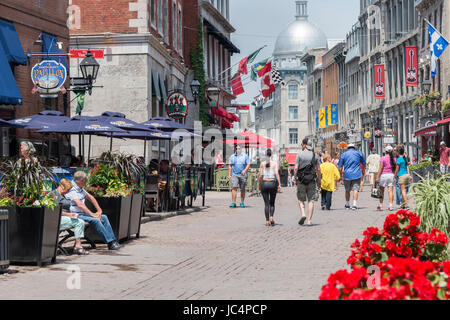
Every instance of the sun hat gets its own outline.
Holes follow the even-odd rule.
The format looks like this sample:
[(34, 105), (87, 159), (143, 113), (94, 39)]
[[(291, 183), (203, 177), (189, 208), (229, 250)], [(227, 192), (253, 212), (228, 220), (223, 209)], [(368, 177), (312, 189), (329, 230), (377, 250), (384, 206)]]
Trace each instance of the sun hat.
[(446, 145), (447, 144), (443, 141), (440, 142), (441, 147), (442, 145)]
[(347, 148), (355, 148), (355, 145), (353, 143), (349, 143), (351, 144), (348, 144)]
[(385, 152), (392, 152), (393, 150), (392, 146), (388, 145), (385, 147)]

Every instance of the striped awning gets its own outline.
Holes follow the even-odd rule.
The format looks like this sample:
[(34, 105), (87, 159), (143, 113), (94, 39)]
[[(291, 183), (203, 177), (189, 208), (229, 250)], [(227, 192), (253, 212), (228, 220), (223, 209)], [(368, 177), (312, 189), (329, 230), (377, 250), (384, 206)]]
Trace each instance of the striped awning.
[(431, 132), (436, 131), (437, 126), (436, 123), (433, 123), (432, 125), (425, 127), (419, 129), (415, 131), (413, 137), (415, 137), (423, 135)]

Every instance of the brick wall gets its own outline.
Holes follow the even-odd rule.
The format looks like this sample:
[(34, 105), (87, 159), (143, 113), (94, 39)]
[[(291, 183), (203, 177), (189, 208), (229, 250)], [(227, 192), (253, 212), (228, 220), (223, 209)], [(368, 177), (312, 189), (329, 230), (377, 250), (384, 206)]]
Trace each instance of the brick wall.
[(184, 58), (188, 66), (191, 67), (190, 52), (191, 46), (196, 49), (198, 41), (198, 33), (199, 15), (198, 0), (183, 0), (184, 15), (183, 19), (184, 29)]
[[(0, 3), (0, 19), (6, 20), (13, 23), (16, 29), (23, 48), (26, 53), (28, 49), (33, 52), (42, 52), (41, 46), (35, 46), (34, 42), (38, 37), (39, 34), (43, 32), (57, 36), (58, 40), (62, 42), (66, 51), (69, 46), (69, 32), (66, 24), (67, 18), (67, 1), (37, 0), (2, 0)], [(23, 98), (23, 104), (15, 106), (13, 111), (8, 111), (7, 108), (2, 108), (1, 117), (6, 118), (23, 117), (29, 115), (35, 114), (43, 110), (43, 101), (38, 94), (30, 94), (33, 86), (30, 76), (33, 65), (40, 61), (33, 58), (27, 66), (19, 65), (14, 67), (13, 72)], [(41, 134), (32, 134), (30, 130), (17, 129), (17, 138), (41, 139)], [(63, 106), (63, 98), (60, 93), (58, 100), (58, 110), (64, 113)], [(65, 87), (68, 88), (68, 81)]]

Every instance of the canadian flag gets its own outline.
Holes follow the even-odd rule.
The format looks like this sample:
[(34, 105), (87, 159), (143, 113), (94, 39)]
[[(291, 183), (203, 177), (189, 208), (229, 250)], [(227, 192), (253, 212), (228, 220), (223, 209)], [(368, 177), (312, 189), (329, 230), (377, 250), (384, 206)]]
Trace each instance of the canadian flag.
[(275, 92), (275, 87), (272, 78), (272, 71), (271, 73), (272, 67), (271, 62), (268, 62), (266, 65), (260, 72), (264, 70), (264, 74), (258, 74), (261, 78), (261, 86), (262, 94), (265, 98), (269, 97), (272, 92)]

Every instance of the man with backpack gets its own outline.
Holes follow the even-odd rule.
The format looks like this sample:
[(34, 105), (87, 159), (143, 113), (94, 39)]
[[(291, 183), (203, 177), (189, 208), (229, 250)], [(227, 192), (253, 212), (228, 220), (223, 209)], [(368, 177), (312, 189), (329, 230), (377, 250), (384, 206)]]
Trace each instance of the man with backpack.
[(308, 218), (307, 227), (312, 225), (311, 221), (314, 209), (314, 201), (318, 201), (318, 190), (321, 186), (321, 176), (318, 156), (313, 152), (312, 142), (305, 138), (302, 142), (302, 150), (298, 152), (294, 172), (294, 176), (298, 178), (296, 179), (297, 191), (297, 196), (302, 216), (299, 222), (300, 225), (303, 225), (306, 219), (305, 208), (305, 202), (308, 202)]

